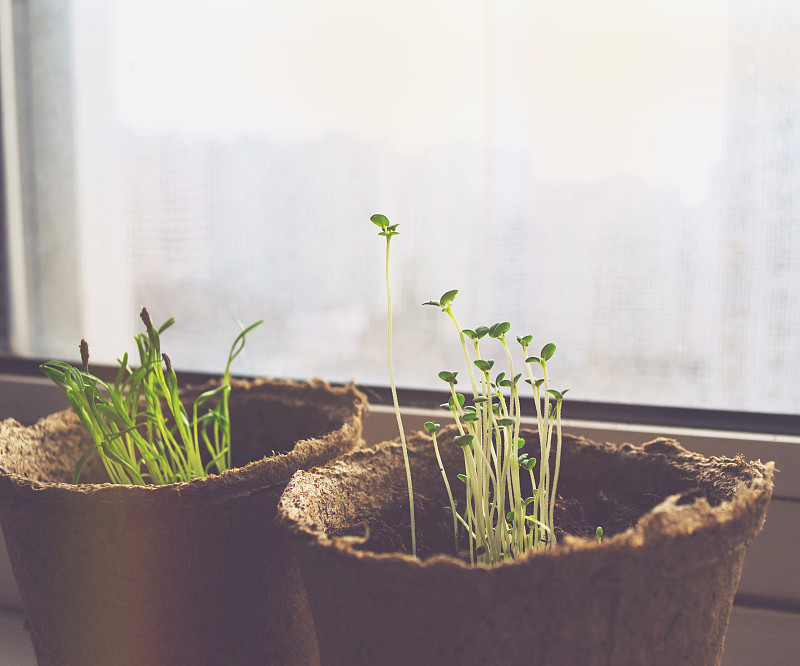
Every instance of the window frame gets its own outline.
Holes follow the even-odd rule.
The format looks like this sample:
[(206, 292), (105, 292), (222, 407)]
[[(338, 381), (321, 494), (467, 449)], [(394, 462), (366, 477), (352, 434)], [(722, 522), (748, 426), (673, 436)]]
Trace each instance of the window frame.
[[(800, 547), (800, 414), (782, 414), (567, 400), (564, 408), (565, 430), (598, 439), (641, 442), (659, 435), (674, 436), (688, 448), (709, 455), (732, 455), (740, 451), (748, 458), (778, 461), (779, 474), (767, 529), (748, 556), (745, 576), (736, 603), (740, 608), (787, 613), (796, 626), (800, 627), (800, 593), (785, 597), (779, 594), (781, 582), (797, 580), (797, 570), (772, 563), (787, 559), (782, 554), (797, 551)], [(8, 136), (0, 131), (0, 309), (0, 419), (10, 417), (29, 423), (68, 404), (61, 391), (42, 376), (38, 366), (44, 360), (25, 356), (1, 352), (12, 348), (12, 304), (22, 300), (12, 284), (12, 245), (8, 237), (17, 221), (9, 219), (8, 208), (15, 193), (8, 191), (7, 177), (16, 165), (7, 164), (5, 151), (11, 149)], [(437, 409), (444, 396), (444, 391), (399, 387), (398, 396), (409, 427), (416, 430), (428, 418), (442, 418), (443, 412)], [(393, 437), (396, 431), (391, 408), (392, 400), (388, 385), (361, 386), (373, 407), (368, 422), (367, 439), (372, 442)], [(13, 580), (9, 583), (10, 568), (3, 566), (5, 551), (0, 547), (0, 604), (18, 608), (18, 599), (13, 598)], [(179, 372), (181, 383), (200, 383), (212, 377), (209, 373)], [(8, 122), (7, 86), (0, 85), (0, 120)], [(0, 0), (2, 11), (27, 12), (27, 4)], [(110, 365), (92, 368), (102, 376), (112, 379), (115, 373)], [(534, 413), (532, 398), (522, 398), (523, 413)], [(0, 31), (0, 54), (4, 39), (9, 33)]]

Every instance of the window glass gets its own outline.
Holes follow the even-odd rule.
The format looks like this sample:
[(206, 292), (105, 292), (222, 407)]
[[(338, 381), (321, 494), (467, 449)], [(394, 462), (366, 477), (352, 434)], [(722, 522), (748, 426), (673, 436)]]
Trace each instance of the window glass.
[(109, 362), (132, 346), (139, 306), (146, 305), (155, 320), (178, 319), (163, 341), (176, 367), (219, 372), (240, 321), (265, 320), (234, 369), (242, 373), (386, 384), (384, 244), (368, 217), (379, 211), (401, 226), (391, 248), (396, 379), (401, 386), (444, 388), (435, 375), (442, 369), (463, 369), (457, 335), (444, 314), (420, 304), (456, 287), (455, 313), (466, 328), (508, 319), (514, 335), (533, 334), (535, 351), (551, 340), (559, 346), (550, 371), (556, 385), (582, 400), (791, 413), (800, 412), (800, 90), (798, 77), (800, 4), (777, 0), (654, 1), (350, 1), (77, 0), (49, 10), (15, 6), (14, 67), (18, 141), (22, 235), (13, 244), (11, 351), (36, 357), (76, 357), (79, 338), (88, 338), (95, 361)]

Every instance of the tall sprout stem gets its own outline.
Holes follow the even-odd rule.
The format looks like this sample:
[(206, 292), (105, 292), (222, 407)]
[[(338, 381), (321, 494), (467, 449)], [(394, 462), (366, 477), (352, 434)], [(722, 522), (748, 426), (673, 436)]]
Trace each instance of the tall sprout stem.
[(406, 440), (395, 383), (392, 358), (392, 304), (389, 267), (390, 263), (390, 249), (391, 235), (386, 235), (385, 279), (387, 298), (387, 358), (391, 389), (395, 413), (399, 431), (406, 473), (409, 501), (412, 555), (416, 558), (416, 530), (412, 480)]

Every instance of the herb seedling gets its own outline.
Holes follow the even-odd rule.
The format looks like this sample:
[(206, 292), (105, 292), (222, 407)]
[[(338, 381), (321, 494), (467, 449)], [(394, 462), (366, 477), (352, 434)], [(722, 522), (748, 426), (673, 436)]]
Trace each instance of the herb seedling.
[[(169, 357), (161, 351), (161, 335), (175, 322), (172, 318), (155, 329), (147, 311), (144, 307), (140, 315), (147, 331), (135, 336), (141, 366), (135, 369), (129, 366), (127, 352), (120, 361), (114, 384), (104, 382), (89, 371), (89, 351), (85, 339), (80, 344), (82, 370), (55, 360), (39, 366), (53, 382), (65, 389), (72, 407), (92, 437), (95, 444), (82, 455), (76, 466), (73, 483), (78, 483), (82, 467), (94, 450), (98, 451), (109, 478), (113, 483), (143, 485), (150, 483), (158, 485), (183, 481), (206, 476), (214, 469), (219, 473), (231, 467), (229, 403), (231, 364), (243, 349), (247, 333), (264, 322), (260, 321), (245, 328), (239, 324), (241, 330), (232, 344), (220, 386), (200, 394), (193, 403), (190, 416), (180, 399), (177, 378)], [(208, 461), (204, 465), (201, 448), (206, 452)]]
[[(529, 356), (528, 349), (533, 336), (517, 337), (523, 353), (524, 363), (536, 404), (539, 441), (538, 477), (534, 473), (538, 460), (521, 451), (526, 442), (519, 436), (521, 415), (518, 383), (523, 374), (515, 374), (513, 356), (505, 339), (511, 325), (506, 321), (473, 329), (462, 329), (453, 313), (452, 304), (458, 292), (451, 289), (438, 300), (424, 303), (441, 308), (455, 326), (466, 363), (472, 396), (472, 404), (467, 404), (466, 396), (456, 392), (457, 372), (443, 371), (438, 375), (450, 388), (450, 399), (444, 406), (453, 414), (459, 433), (452, 442), (463, 450), (466, 473), (458, 477), (466, 486), (466, 506), (462, 515), (454, 515), (454, 530), (458, 521), (465, 528), (468, 536), (470, 560), (492, 564), (530, 551), (554, 546), (553, 512), (557, 490), (561, 453), (561, 410), (565, 392), (550, 388), (547, 364), (557, 350), (553, 343), (545, 345), (538, 356)], [(507, 361), (509, 375), (501, 372), (492, 378), (495, 361), (482, 357), (481, 342), (485, 337), (499, 342)], [(523, 498), (520, 479), (521, 469), (530, 477), (531, 495)], [(539, 366), (543, 377), (534, 377), (533, 366)], [(455, 513), (455, 505), (448, 487), (451, 511)], [(555, 454), (552, 469), (550, 463), (554, 448)], [(471, 353), (466, 339), (471, 340)]]
[(416, 532), (413, 495), (412, 481), (406, 441), (399, 405), (394, 377), (392, 355), (392, 307), (389, 266), (391, 237), (400, 234), (397, 230), (398, 224), (391, 225), (387, 217), (381, 214), (375, 214), (369, 219), (382, 230), (377, 234), (386, 238), (385, 273), (385, 279), (387, 299), (387, 357), (391, 389), (395, 413), (401, 440), (402, 449), (406, 471), (409, 503), (412, 555), (416, 557)]
[[(460, 514), (441, 458), (437, 436), (440, 424), (428, 421), (423, 425), (430, 435), (449, 501), (445, 511), (453, 517), (454, 551), (459, 552), (459, 524), (467, 533), (470, 563), (494, 564), (530, 551), (553, 547), (557, 544), (554, 528), (554, 510), (560, 471), (562, 432), (562, 403), (567, 390), (560, 391), (550, 387), (547, 363), (555, 354), (556, 344), (544, 344), (537, 357), (527, 351), (533, 340), (532, 335), (518, 336), (527, 377), (534, 398), (539, 446), (538, 459), (522, 451), (526, 443), (520, 435), (521, 412), (518, 385), (523, 373), (515, 373), (513, 356), (506, 341), (511, 326), (507, 321), (471, 329), (461, 329), (451, 306), (459, 290), (443, 293), (439, 300), (423, 303), (441, 308), (455, 326), (467, 368), (473, 403), (468, 405), (466, 395), (456, 392), (457, 372), (441, 371), (437, 376), (449, 386), (450, 398), (443, 407), (451, 412), (460, 433), (453, 438), (453, 444), (462, 448), (466, 472), (457, 477), (465, 486), (465, 507)], [(392, 312), (389, 273), (389, 251), (391, 238), (397, 234), (397, 224), (391, 225), (386, 215), (376, 214), (370, 218), (386, 239), (387, 349), (390, 383), (406, 469), (412, 532), (412, 551), (416, 556), (416, 541), (412, 482), (405, 437), (394, 378), (392, 359)], [(486, 337), (499, 343), (507, 361), (508, 374), (501, 372), (491, 379), (495, 361), (482, 357), (481, 342)], [(523, 497), (520, 475), (524, 470), (530, 481), (530, 496)], [(603, 537), (602, 527), (597, 527), (596, 538), (598, 545)], [(537, 366), (543, 375), (538, 378), (533, 373)]]

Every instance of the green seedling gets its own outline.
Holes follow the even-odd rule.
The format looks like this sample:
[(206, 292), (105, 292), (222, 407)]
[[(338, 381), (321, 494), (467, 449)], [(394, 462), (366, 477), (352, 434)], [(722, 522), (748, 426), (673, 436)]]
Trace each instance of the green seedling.
[[(456, 393), (456, 371), (441, 371), (438, 376), (449, 386), (450, 397), (444, 408), (451, 412), (459, 431), (452, 442), (464, 452), (465, 474), (457, 475), (466, 488), (465, 509), (454, 519), (466, 529), (469, 545), (470, 562), (492, 564), (521, 555), (526, 552), (556, 546), (553, 513), (558, 483), (561, 453), (561, 409), (565, 392), (551, 389), (547, 364), (556, 352), (556, 345), (549, 343), (543, 346), (538, 356), (529, 355), (528, 348), (533, 339), (530, 335), (516, 337), (522, 349), (526, 374), (535, 398), (539, 448), (538, 467), (536, 458), (523, 451), (525, 440), (519, 436), (521, 418), (519, 388), (522, 373), (515, 373), (514, 358), (505, 339), (511, 328), (507, 321), (470, 329), (461, 328), (452, 309), (458, 290), (450, 290), (439, 299), (424, 303), (439, 308), (452, 322), (458, 333), (472, 391), (472, 404), (467, 406), (465, 396)], [(491, 378), (496, 362), (482, 356), (482, 343), (487, 339), (499, 344), (507, 363), (507, 370)], [(522, 495), (521, 472), (529, 477), (532, 493), (527, 498)], [(534, 367), (541, 369), (542, 377), (534, 377)]]
[(242, 351), (248, 333), (263, 322), (259, 321), (247, 327), (242, 326), (231, 347), (220, 386), (200, 394), (193, 402), (190, 415), (180, 399), (177, 378), (169, 356), (161, 351), (161, 336), (175, 321), (170, 319), (159, 327), (154, 327), (147, 311), (144, 307), (140, 314), (146, 330), (135, 336), (140, 362), (137, 368), (129, 367), (127, 352), (119, 362), (119, 369), (112, 385), (90, 373), (88, 344), (82, 339), (80, 347), (82, 367), (78, 369), (67, 363), (52, 360), (40, 366), (45, 375), (65, 390), (72, 407), (95, 443), (80, 457), (72, 482), (78, 484), (83, 466), (93, 452), (98, 452), (111, 482), (120, 484), (157, 485), (185, 481), (229, 469), (231, 465), (231, 431), (229, 414), (230, 368), (233, 361)]
[(373, 223), (380, 228), (379, 236), (385, 237), (386, 241), (385, 268), (385, 280), (387, 299), (387, 357), (391, 389), (395, 413), (401, 440), (402, 449), (406, 471), (409, 503), (412, 555), (416, 557), (416, 533), (412, 481), (406, 441), (399, 405), (394, 377), (392, 355), (392, 305), (389, 268), (390, 264), (390, 245), (392, 237), (399, 234), (397, 230), (398, 224), (391, 225), (386, 215), (374, 214), (370, 218)]
[[(511, 328), (509, 321), (471, 329), (461, 328), (452, 307), (459, 290), (449, 290), (437, 300), (423, 303), (440, 308), (455, 326), (466, 365), (472, 397), (470, 405), (465, 395), (456, 391), (458, 371), (442, 370), (437, 376), (449, 386), (449, 400), (441, 406), (452, 414), (458, 429), (452, 443), (463, 451), (465, 472), (456, 476), (464, 484), (466, 501), (460, 514), (441, 459), (437, 434), (440, 425), (428, 421), (424, 427), (431, 436), (436, 456), (445, 484), (449, 502), (444, 511), (453, 517), (454, 549), (458, 554), (459, 526), (467, 532), (470, 562), (493, 564), (535, 550), (554, 547), (557, 543), (553, 522), (561, 459), (562, 404), (567, 390), (551, 389), (547, 364), (556, 353), (556, 344), (546, 343), (536, 357), (527, 350), (534, 340), (531, 335), (517, 336), (524, 361), (525, 381), (533, 390), (539, 445), (538, 459), (523, 451), (526, 442), (520, 435), (521, 416), (519, 386), (523, 373), (515, 373), (514, 358), (505, 338)], [(393, 374), (391, 344), (391, 293), (389, 285), (389, 244), (398, 229), (384, 215), (376, 214), (370, 218), (386, 239), (386, 283), (388, 310), (387, 352), (391, 387), (406, 467), (411, 518), (413, 551), (416, 555), (412, 484), (406, 445)], [(481, 343), (487, 339), (499, 344), (507, 361), (507, 371), (500, 371), (492, 381), (495, 360), (482, 357)], [(528, 475), (531, 491), (528, 497), (523, 496), (520, 474)], [(597, 529), (598, 544), (602, 537), (602, 528)], [(535, 377), (534, 368), (541, 371), (541, 377)]]

